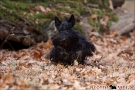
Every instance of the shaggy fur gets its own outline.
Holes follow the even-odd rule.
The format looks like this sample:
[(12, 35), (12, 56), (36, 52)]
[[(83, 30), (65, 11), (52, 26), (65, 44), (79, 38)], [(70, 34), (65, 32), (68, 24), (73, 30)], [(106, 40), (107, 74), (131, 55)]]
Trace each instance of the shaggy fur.
[(60, 21), (56, 16), (55, 19), (55, 25), (59, 33), (52, 41), (52, 42), (54, 46), (55, 47), (51, 50), (50, 55), (50, 60), (57, 63), (59, 62), (64, 64), (65, 65), (67, 64), (72, 65), (74, 62), (74, 60), (77, 60), (79, 64), (84, 64), (84, 59), (85, 61), (86, 56), (92, 56), (94, 51), (95, 51), (95, 47), (92, 43), (87, 41), (84, 36), (83, 36), (79, 33), (73, 30), (73, 26), (75, 25), (75, 20), (74, 15), (71, 15), (70, 19), (66, 21)]

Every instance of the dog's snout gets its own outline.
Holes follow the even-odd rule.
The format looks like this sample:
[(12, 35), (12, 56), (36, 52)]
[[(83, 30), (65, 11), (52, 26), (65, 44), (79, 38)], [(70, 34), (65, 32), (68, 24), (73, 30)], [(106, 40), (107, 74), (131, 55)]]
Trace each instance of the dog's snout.
[(64, 42), (66, 42), (66, 39), (64, 38), (61, 40)]

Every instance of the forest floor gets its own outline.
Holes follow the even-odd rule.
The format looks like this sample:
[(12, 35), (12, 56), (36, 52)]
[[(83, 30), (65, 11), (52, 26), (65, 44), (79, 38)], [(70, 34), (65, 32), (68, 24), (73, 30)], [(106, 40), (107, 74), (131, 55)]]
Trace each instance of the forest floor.
[(118, 36), (117, 37), (116, 32), (113, 32), (109, 35), (104, 35), (102, 36), (95, 32), (89, 34), (91, 34), (91, 42), (93, 42), (96, 47), (97, 51), (93, 57), (88, 57), (89, 62), (90, 60), (91, 65), (89, 66), (82, 65), (66, 66), (59, 64), (55, 65), (51, 63), (49, 59), (45, 58), (46, 56), (49, 52), (52, 47), (51, 42), (49, 39), (47, 43), (42, 42), (28, 49), (25, 49), (17, 51), (1, 50), (0, 53), (0, 90), (7, 90), (5, 89), (18, 90), (20, 89), (25, 90), (53, 90), (51, 89), (72, 90), (78, 89), (85, 90), (85, 89), (92, 90), (109, 90), (109, 85), (111, 85), (115, 86), (121, 90), (135, 90), (135, 85), (134, 87), (135, 81), (135, 58), (134, 42), (133, 40), (134, 36), (132, 32), (131, 34), (131, 38), (129, 38), (125, 36)]

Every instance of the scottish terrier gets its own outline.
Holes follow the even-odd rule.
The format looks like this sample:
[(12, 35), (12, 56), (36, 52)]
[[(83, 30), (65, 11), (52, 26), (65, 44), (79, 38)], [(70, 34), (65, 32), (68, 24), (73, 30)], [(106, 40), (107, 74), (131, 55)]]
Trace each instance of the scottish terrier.
[(85, 64), (85, 60), (87, 56), (92, 56), (94, 51), (95, 51), (95, 47), (92, 43), (87, 41), (84, 36), (77, 32), (73, 30), (73, 26), (75, 25), (75, 19), (73, 13), (70, 18), (69, 19), (69, 20), (62, 21), (57, 18), (59, 17), (55, 17), (55, 26), (59, 33), (58, 34), (52, 41), (52, 43), (54, 46), (50, 53), (50, 60), (57, 63), (59, 62), (64, 64), (65, 65), (73, 65), (75, 59), (76, 61), (77, 59), (78, 64)]

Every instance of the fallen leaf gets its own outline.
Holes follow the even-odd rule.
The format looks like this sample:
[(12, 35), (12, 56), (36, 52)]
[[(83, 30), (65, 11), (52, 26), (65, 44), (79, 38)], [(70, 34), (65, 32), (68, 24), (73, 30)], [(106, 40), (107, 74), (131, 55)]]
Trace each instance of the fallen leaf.
[(50, 49), (51, 45), (51, 40), (49, 39), (45, 44), (45, 48), (48, 49)]
[(35, 52), (33, 55), (35, 59), (41, 58), (41, 54), (39, 52)]
[(6, 75), (4, 81), (4, 83), (11, 85), (14, 83), (14, 77), (9, 75)]
[(99, 16), (97, 14), (93, 14), (91, 17), (93, 19), (95, 19)]
[(0, 90), (8, 90), (9, 86), (4, 83), (0, 83)]
[(120, 39), (127, 41), (125, 40), (129, 39), (125, 36), (120, 36)]
[(23, 66), (27, 68), (28, 66), (25, 64), (27, 63), (21, 62), (20, 61), (19, 66)]

